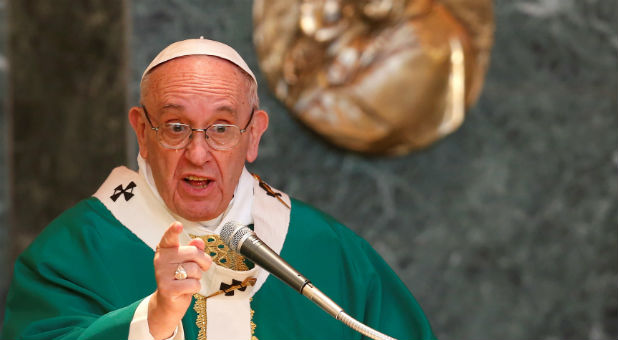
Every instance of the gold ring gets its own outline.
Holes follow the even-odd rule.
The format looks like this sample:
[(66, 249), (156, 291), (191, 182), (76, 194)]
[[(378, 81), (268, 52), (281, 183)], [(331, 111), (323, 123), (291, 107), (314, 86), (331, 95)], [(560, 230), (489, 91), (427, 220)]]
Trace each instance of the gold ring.
[(188, 276), (186, 271), (182, 265), (183, 264), (179, 264), (176, 269), (174, 276), (175, 280), (183, 280), (187, 278), (187, 276)]

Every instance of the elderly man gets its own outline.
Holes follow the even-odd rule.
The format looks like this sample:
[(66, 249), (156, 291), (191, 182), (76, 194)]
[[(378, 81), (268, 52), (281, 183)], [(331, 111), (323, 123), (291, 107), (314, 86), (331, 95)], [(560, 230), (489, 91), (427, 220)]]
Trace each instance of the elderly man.
[(130, 108), (129, 119), (139, 142), (138, 173), (123, 167), (116, 168), (93, 196), (79, 203), (54, 220), (18, 259), (6, 309), (3, 338), (129, 339), (315, 339), (320, 338), (355, 339), (361, 336), (324, 312), (261, 268), (227, 247), (218, 234), (225, 222), (234, 221), (251, 226), (259, 237), (355, 318), (386, 334), (403, 339), (434, 338), (422, 311), (406, 287), (367, 243), (331, 218), (271, 187), (245, 169), (245, 163), (256, 160), (260, 138), (268, 126), (268, 114), (259, 108), (256, 78), (242, 59), (230, 46), (204, 39), (192, 39), (174, 43), (162, 51), (145, 70), (141, 83), (141, 106)]

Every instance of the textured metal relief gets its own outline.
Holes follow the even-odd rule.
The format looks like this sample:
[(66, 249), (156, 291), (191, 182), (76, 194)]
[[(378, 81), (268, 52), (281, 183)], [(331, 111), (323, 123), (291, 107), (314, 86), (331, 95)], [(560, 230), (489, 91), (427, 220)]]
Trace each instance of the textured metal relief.
[(254, 5), (254, 38), (260, 65), (273, 92), (303, 123), (336, 145), (350, 150), (372, 153), (401, 154), (424, 147), (455, 130), (463, 122), (465, 111), (478, 97), (488, 63), (493, 36), (493, 16), (491, 0), (454, 0), (442, 1), (420, 0), (409, 1), (397, 0), (255, 0)]

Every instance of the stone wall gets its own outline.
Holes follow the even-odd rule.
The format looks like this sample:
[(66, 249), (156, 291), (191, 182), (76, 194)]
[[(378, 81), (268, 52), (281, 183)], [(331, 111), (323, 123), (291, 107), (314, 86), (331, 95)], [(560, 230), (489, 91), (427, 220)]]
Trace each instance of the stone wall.
[[(0, 273), (4, 273), (0, 276), (0, 308), (3, 309), (5, 298), (5, 294), (9, 284), (8, 278), (12, 269), (10, 251), (8, 220), (9, 206), (9, 188), (8, 171), (9, 167), (8, 160), (8, 141), (9, 141), (6, 110), (7, 112), (6, 98), (7, 94), (6, 81), (6, 75), (8, 64), (6, 53), (5, 39), (6, 33), (6, 0), (0, 0)], [(0, 310), (0, 317), (5, 313)]]
[[(0, 213), (5, 222), (2, 226), (2, 260), (11, 262), (54, 217), (80, 200), (91, 195), (114, 167), (126, 160), (126, 140), (125, 136), (127, 91), (126, 6), (123, 1), (87, 0), (80, 1), (60, 0), (54, 2), (31, 0), (4, 0), (2, 12), (8, 19), (0, 21), (7, 32), (2, 37), (4, 67), (1, 71), (7, 87), (2, 87), (2, 98), (6, 101), (8, 109), (2, 116), (2, 129), (0, 181), (1, 192)], [(5, 285), (11, 277), (12, 270), (3, 270), (0, 286), (4, 302)], [(6, 213), (6, 206), (12, 207), (10, 213)]]

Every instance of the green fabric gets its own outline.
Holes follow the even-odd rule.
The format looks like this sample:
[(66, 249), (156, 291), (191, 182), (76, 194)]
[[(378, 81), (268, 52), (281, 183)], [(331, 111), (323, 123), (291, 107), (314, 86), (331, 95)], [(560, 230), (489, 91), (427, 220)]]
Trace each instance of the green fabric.
[[(281, 256), (355, 319), (385, 334), (400, 339), (432, 339), (433, 335), (429, 324), (418, 304), (403, 283), (367, 242), (330, 217), (299, 201), (292, 200), (291, 222)], [(261, 339), (361, 339), (361, 335), (333, 318), (307, 299), (274, 277), (270, 275), (264, 285), (252, 299), (255, 311), (256, 336)]]
[[(130, 321), (140, 301), (156, 289), (152, 264), (153, 251), (115, 219), (99, 200), (91, 197), (68, 210), (50, 224), (17, 260), (7, 302), (2, 339), (127, 339)], [(382, 332), (400, 339), (422, 339), (433, 338), (429, 325), (420, 308), (405, 286), (367, 243), (352, 232), (329, 217), (298, 201), (293, 200), (290, 228), (281, 255), (354, 318)], [(360, 335), (334, 319), (274, 277), (270, 276), (253, 298), (252, 307), (255, 311), (253, 320), (257, 326), (255, 335), (260, 339), (360, 339)], [(197, 335), (196, 314), (190, 307), (183, 321), (186, 339), (195, 339)]]

